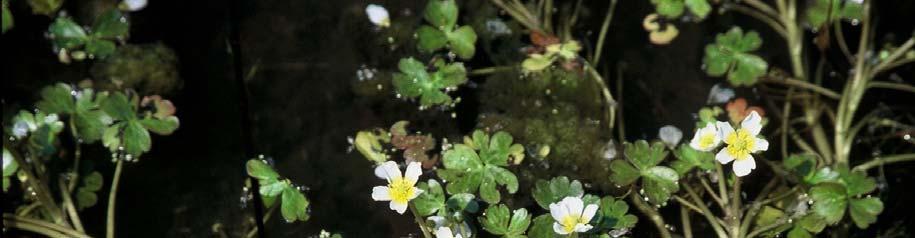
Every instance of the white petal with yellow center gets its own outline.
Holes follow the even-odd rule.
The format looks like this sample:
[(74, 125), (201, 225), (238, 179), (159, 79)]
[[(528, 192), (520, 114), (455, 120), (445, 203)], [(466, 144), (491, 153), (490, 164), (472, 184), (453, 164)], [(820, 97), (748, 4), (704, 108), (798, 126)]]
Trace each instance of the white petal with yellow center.
[(374, 4), (369, 4), (365, 10), (368, 16), (370, 21), (377, 26), (382, 27), (390, 27), (390, 20), (388, 11), (384, 7), (380, 5)]
[(709, 151), (713, 149), (719, 145), (721, 140), (719, 133), (715, 124), (713, 123), (707, 123), (706, 126), (698, 130), (695, 134), (693, 138), (690, 142), (690, 146), (694, 149), (702, 151)]
[(557, 203), (554, 203), (549, 205), (551, 215), (556, 222), (553, 224), (554, 232), (561, 235), (565, 235), (577, 232), (586, 232), (593, 228), (589, 223), (597, 211), (598, 207), (596, 204), (591, 204), (587, 206), (584, 206), (583, 201), (577, 197), (567, 197)]
[(406, 172), (406, 177), (402, 176), (396, 162), (388, 161), (375, 168), (375, 174), (380, 178), (387, 180), (389, 184), (386, 186), (377, 186), (373, 188), (372, 197), (374, 201), (390, 201), (390, 209), (394, 210), (401, 214), (405, 212), (408, 207), (409, 201), (415, 198), (424, 191), (415, 187), (416, 182), (421, 174), (420, 163), (414, 161), (408, 165)]

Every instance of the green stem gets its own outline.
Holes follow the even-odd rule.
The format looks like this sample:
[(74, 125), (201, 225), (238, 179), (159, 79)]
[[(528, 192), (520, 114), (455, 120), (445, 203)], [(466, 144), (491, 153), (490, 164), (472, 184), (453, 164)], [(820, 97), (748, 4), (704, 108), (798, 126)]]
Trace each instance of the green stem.
[(892, 89), (911, 93), (915, 93), (915, 86), (910, 85), (902, 83), (881, 82), (879, 81), (873, 81), (868, 83), (868, 88), (875, 88)]
[(870, 24), (870, 1), (864, 0), (863, 5), (862, 29), (858, 49), (856, 62), (852, 79), (846, 83), (843, 94), (839, 102), (839, 107), (836, 120), (834, 141), (835, 151), (835, 163), (848, 165), (848, 155), (850, 151), (850, 145), (844, 141), (847, 136), (848, 131), (859, 105), (861, 99), (867, 88), (869, 78), (868, 69), (865, 63), (869, 44), (871, 27)]
[(611, 136), (615, 121), (615, 112), (616, 104), (611, 93), (610, 93), (609, 89), (601, 76), (589, 62), (585, 61), (585, 68), (592, 77), (591, 78), (597, 83), (600, 88), (605, 101), (608, 119), (608, 128), (610, 131)]
[(409, 203), (409, 208), (411, 211), (414, 217), (414, 219), (417, 224), (421, 230), (425, 238), (433, 238), (433, 237), (423, 221), (421, 216), (418, 211), (412, 203), (410, 205)]
[(693, 237), (692, 233), (692, 229), (689, 214), (689, 210), (684, 207), (680, 207), (680, 212), (684, 238), (691, 238)]
[(619, 116), (618, 117), (618, 129), (617, 127), (618, 135), (618, 141), (625, 141), (626, 139), (625, 134), (625, 130), (624, 111), (622, 107), (623, 105), (623, 95), (624, 81), (623, 74), (625, 67), (624, 63), (621, 62), (617, 64), (617, 95), (618, 99), (617, 106)]
[(781, 80), (764, 78), (759, 81), (766, 83), (773, 83), (796, 87), (810, 90), (832, 99), (840, 99), (841, 95), (829, 89), (804, 81), (788, 78)]
[(3, 225), (10, 228), (21, 229), (25, 231), (33, 232), (51, 237), (60, 237), (83, 238), (89, 238), (90, 236), (63, 226), (47, 222), (40, 220), (17, 216), (7, 213), (3, 213)]
[(893, 163), (915, 161), (915, 153), (908, 154), (900, 154), (874, 158), (874, 159), (868, 162), (859, 165), (854, 167), (853, 171), (866, 171), (870, 169), (875, 167)]
[[(21, 170), (26, 177), (30, 187), (34, 190), (35, 195), (40, 203), (42, 208), (51, 216), (51, 220), (57, 224), (66, 225), (66, 223), (63, 218), (63, 211), (56, 205), (49, 189), (46, 184), (41, 182), (39, 177), (37, 177), (33, 172), (32, 164), (26, 162), (16, 150), (10, 149), (6, 149), (11, 153), (13, 158), (19, 165)], [(37, 163), (38, 161), (32, 159)]]
[(496, 66), (492, 67), (489, 67), (477, 69), (473, 70), (468, 73), (469, 76), (474, 76), (487, 75), (496, 73), (500, 72), (509, 71), (516, 69), (516, 67), (512, 66)]
[(106, 238), (115, 238), (115, 206), (118, 187), (124, 161), (123, 159), (118, 159), (116, 165), (114, 174), (112, 178), (112, 182), (109, 195), (107, 211), (107, 221)]
[(915, 37), (910, 38), (898, 48), (893, 51), (889, 56), (881, 61), (878, 65), (874, 67), (871, 77), (884, 71), (888, 70), (890, 65), (891, 65), (900, 57), (908, 52), (908, 50), (912, 48), (915, 43)]
[(598, 65), (600, 61), (601, 55), (603, 50), (603, 46), (606, 39), (605, 38), (614, 13), (617, 0), (610, 0), (610, 4), (607, 12), (603, 21), (594, 53), (594, 57), (592, 57), (592, 61), (594, 65)]
[(689, 186), (683, 186), (689, 195), (697, 205), (703, 212), (699, 214), (701, 214), (705, 217), (708, 222), (709, 226), (711, 226), (719, 238), (728, 238), (727, 234), (720, 225), (722, 225), (715, 216), (714, 217), (710, 209), (702, 203), (702, 200), (698, 194)]
[(741, 181), (742, 181), (740, 177), (735, 177), (734, 184), (732, 188), (732, 198), (730, 210), (732, 211), (726, 213), (731, 214), (727, 217), (727, 221), (729, 224), (729, 233), (734, 237), (739, 237), (741, 224), (740, 218), (742, 217), (742, 201), (740, 193), (741, 193)]
[(632, 192), (629, 197), (632, 204), (636, 206), (636, 208), (648, 217), (652, 221), (659, 233), (659, 236), (663, 238), (671, 238), (671, 235), (669, 231), (665, 226), (665, 222), (662, 217), (657, 211), (644, 201), (644, 199), (636, 192)]
[(76, 210), (69, 191), (67, 190), (66, 185), (63, 178), (59, 178), (59, 187), (61, 194), (63, 202), (63, 207), (67, 212), (71, 222), (76, 229), (80, 232), (86, 232), (81, 222), (79, 215)]
[(765, 23), (770, 26), (773, 30), (781, 36), (787, 38), (789, 37), (790, 32), (786, 31), (786, 27), (778, 19), (760, 12), (755, 9), (749, 8), (741, 5), (733, 4), (727, 4), (727, 8), (733, 9), (733, 10), (746, 15), (754, 18)]

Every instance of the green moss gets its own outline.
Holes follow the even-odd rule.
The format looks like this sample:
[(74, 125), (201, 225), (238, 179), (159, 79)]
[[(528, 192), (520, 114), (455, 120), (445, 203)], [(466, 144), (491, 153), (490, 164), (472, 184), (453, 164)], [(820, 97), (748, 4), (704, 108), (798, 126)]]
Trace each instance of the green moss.
[(145, 95), (160, 94), (168, 94), (181, 86), (178, 69), (178, 59), (173, 50), (160, 43), (145, 45), (125, 45), (117, 49), (116, 53), (105, 60), (94, 65), (91, 72), (97, 87), (104, 90), (117, 90), (125, 88), (135, 88)]
[(534, 158), (526, 160), (534, 166), (523, 166), (524, 170), (519, 172), (521, 181), (531, 182), (538, 178), (565, 175), (598, 185), (600, 189), (611, 189), (606, 181), (609, 174), (608, 161), (601, 157), (607, 139), (600, 132), (605, 129), (599, 121), (603, 120), (599, 93), (596, 85), (578, 72), (555, 69), (550, 69), (543, 72), (521, 77), (518, 72), (493, 75), (487, 79), (483, 87), (482, 112), (477, 126), (491, 130), (504, 130), (515, 136), (518, 143), (526, 146), (529, 153), (536, 153), (540, 147), (550, 146), (550, 153), (544, 158)]

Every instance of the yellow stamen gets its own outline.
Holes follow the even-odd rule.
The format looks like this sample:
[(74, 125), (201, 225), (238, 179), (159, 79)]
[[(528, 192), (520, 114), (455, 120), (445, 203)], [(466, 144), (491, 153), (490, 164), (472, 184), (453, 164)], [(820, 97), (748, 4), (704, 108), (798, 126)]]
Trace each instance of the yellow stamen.
[(563, 228), (563, 230), (569, 233), (573, 232), (578, 224), (585, 224), (589, 221), (584, 221), (584, 219), (580, 216), (582, 215), (574, 214), (573, 214), (565, 216), (562, 220), (560, 224), (561, 224)]
[(389, 188), (391, 200), (398, 203), (407, 203), (411, 198), (415, 191), (414, 182), (403, 178), (398, 178), (393, 180), (392, 180), (388, 186)]
[(705, 149), (706, 149), (714, 145), (716, 135), (714, 134), (716, 133), (703, 133), (700, 138), (698, 144), (700, 148)]
[(728, 145), (726, 149), (728, 154), (733, 157), (737, 160), (740, 160), (748, 158), (753, 148), (755, 147), (756, 139), (750, 132), (745, 129), (740, 129), (733, 133), (732, 133), (725, 138), (725, 141)]

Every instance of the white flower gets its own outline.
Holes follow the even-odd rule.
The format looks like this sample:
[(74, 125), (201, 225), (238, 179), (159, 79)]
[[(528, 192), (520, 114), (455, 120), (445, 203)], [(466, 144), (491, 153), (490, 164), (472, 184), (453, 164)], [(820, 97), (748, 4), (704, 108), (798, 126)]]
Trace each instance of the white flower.
[(147, 0), (124, 0), (121, 4), (120, 8), (123, 10), (128, 11), (137, 11), (141, 10), (146, 7), (147, 3)]
[(676, 146), (681, 140), (683, 136), (683, 134), (681, 130), (675, 126), (671, 125), (667, 125), (659, 129), (659, 137), (668, 147), (672, 148)]
[(690, 146), (694, 149), (702, 151), (710, 151), (719, 145), (721, 141), (718, 130), (714, 123), (707, 123), (705, 127), (697, 130), (694, 136), (690, 142)]
[(388, 11), (384, 7), (380, 5), (374, 4), (369, 4), (365, 10), (368, 16), (370, 21), (377, 26), (382, 27), (390, 27), (390, 20)]
[(408, 206), (408, 202), (424, 191), (415, 187), (415, 185), (421, 173), (420, 162), (415, 162), (409, 163), (405, 172), (405, 176), (402, 175), (396, 162), (388, 161), (375, 168), (375, 175), (386, 180), (390, 183), (386, 186), (377, 186), (373, 188), (372, 197), (376, 201), (390, 201), (390, 209), (394, 210), (401, 214), (405, 212)]
[(577, 197), (567, 197), (557, 203), (549, 204), (550, 212), (555, 221), (553, 228), (556, 233), (562, 235), (566, 235), (575, 232), (586, 232), (592, 228), (592, 226), (588, 224), (598, 210), (598, 206), (595, 204), (591, 204), (585, 207), (581, 198)]
[(436, 238), (462, 238), (461, 234), (454, 235), (449, 227), (443, 226), (438, 228), (437, 228), (434, 233)]
[(735, 174), (739, 177), (747, 175), (756, 167), (755, 161), (751, 154), (760, 151), (764, 151), (768, 149), (769, 143), (764, 139), (757, 137), (762, 127), (761, 122), (761, 118), (757, 112), (753, 111), (741, 122), (741, 128), (735, 131), (728, 122), (717, 122), (719, 135), (727, 145), (716, 156), (716, 160), (722, 164), (726, 164), (734, 160), (733, 169)]

